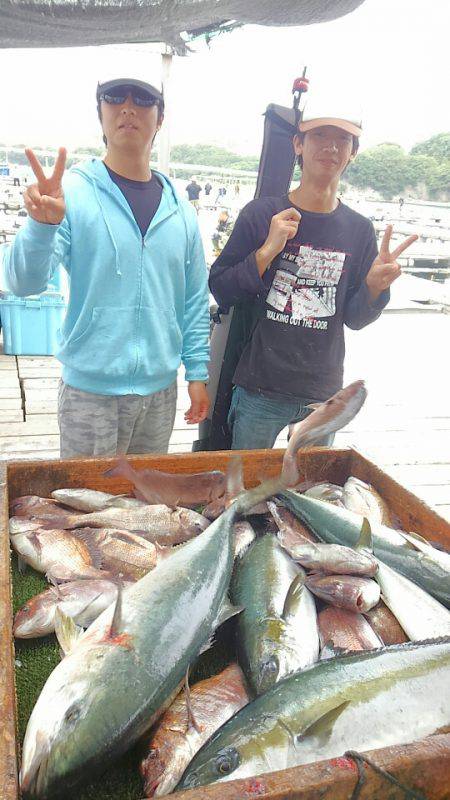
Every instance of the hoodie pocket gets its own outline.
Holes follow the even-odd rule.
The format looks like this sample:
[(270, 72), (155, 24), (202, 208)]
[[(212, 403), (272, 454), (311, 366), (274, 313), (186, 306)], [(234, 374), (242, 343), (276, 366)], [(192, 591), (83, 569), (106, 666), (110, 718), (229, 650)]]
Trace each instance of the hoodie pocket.
[(182, 346), (182, 333), (174, 309), (170, 307), (164, 307), (160, 309), (145, 306), (140, 309), (138, 335), (139, 345), (138, 364), (137, 369), (140, 374), (155, 377), (177, 371), (180, 361)]
[(94, 307), (91, 318), (86, 328), (74, 338), (69, 338), (59, 354), (64, 362), (72, 368), (88, 374), (117, 377), (129, 374), (133, 371), (136, 361), (136, 327), (138, 311), (138, 307)]
[(74, 338), (69, 337), (59, 354), (63, 362), (70, 367), (86, 374), (114, 378), (130, 377), (137, 373), (148, 378), (158, 378), (176, 371), (179, 366), (182, 346), (182, 334), (173, 307), (160, 308), (132, 306), (127, 308), (119, 307), (95, 307), (87, 327)]

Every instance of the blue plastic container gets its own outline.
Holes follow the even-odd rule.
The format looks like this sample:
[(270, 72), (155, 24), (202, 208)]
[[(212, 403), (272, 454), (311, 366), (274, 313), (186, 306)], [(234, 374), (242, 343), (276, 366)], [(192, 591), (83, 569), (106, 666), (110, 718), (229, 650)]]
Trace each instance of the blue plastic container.
[(0, 294), (0, 314), (3, 333), (3, 353), (10, 355), (54, 355), (57, 348), (57, 334), (65, 315), (66, 305), (62, 294), (49, 292), (36, 297), (18, 298), (11, 294)]
[(47, 291), (50, 292), (63, 293), (63, 267), (59, 266), (55, 270), (48, 284)]

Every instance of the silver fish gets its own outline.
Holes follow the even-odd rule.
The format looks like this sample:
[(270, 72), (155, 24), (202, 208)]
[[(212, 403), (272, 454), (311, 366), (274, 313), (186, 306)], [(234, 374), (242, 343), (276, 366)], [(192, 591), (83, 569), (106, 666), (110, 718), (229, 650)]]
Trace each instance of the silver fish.
[(146, 469), (136, 470), (125, 457), (121, 457), (116, 466), (104, 472), (106, 477), (124, 477), (134, 485), (136, 496), (148, 503), (155, 504), (163, 504), (193, 508), (210, 503), (225, 494), (225, 474), (219, 471), (214, 471), (198, 473), (165, 473), (155, 469)]
[(353, 476), (350, 476), (344, 485), (342, 496), (344, 506), (351, 511), (358, 513), (368, 519), (370, 523), (376, 523), (388, 526), (392, 526), (392, 518), (388, 506), (382, 498), (375, 490), (372, 486)]
[(255, 531), (249, 522), (245, 520), (240, 520), (234, 524), (234, 554), (235, 558), (241, 557), (246, 551), (256, 537)]
[(259, 695), (286, 675), (300, 668), (308, 666), (319, 658), (319, 642), (315, 601), (305, 585), (305, 573), (289, 557), (272, 534), (267, 534), (257, 539), (236, 565), (230, 585), (230, 598), (235, 605), (244, 608), (238, 619), (238, 646), (241, 664), (252, 688)]
[(407, 578), (380, 561), (379, 568), (375, 577), (381, 589), (384, 602), (392, 612), (409, 638), (418, 641), (431, 637), (450, 636), (450, 612), (440, 602)]
[(321, 649), (320, 659), (329, 658), (343, 651), (355, 651), (372, 649), (382, 647), (384, 643), (364, 617), (360, 614), (332, 606), (328, 606), (319, 613), (318, 620)]
[(291, 557), (307, 569), (320, 571), (333, 574), (356, 575), (374, 576), (379, 566), (377, 560), (371, 553), (359, 551), (342, 545), (335, 545), (320, 543), (304, 543), (291, 546), (289, 550)]
[(300, 480), (300, 475), (297, 464), (297, 452), (300, 447), (305, 447), (340, 429), (349, 423), (360, 410), (364, 404), (367, 394), (363, 381), (357, 381), (340, 390), (328, 400), (314, 405), (314, 411), (305, 419), (295, 425), (283, 459), (282, 474), (282, 481), (287, 486), (296, 486)]
[(325, 576), (318, 574), (309, 576), (305, 581), (306, 585), (315, 595), (333, 605), (352, 611), (362, 613), (372, 608), (380, 601), (380, 588), (375, 581), (365, 577), (344, 575), (329, 575)]
[(140, 500), (122, 495), (116, 495), (89, 489), (76, 489), (64, 488), (56, 490), (51, 493), (52, 498), (64, 505), (76, 510), (86, 512), (95, 512), (103, 510), (109, 507), (122, 508), (137, 508), (145, 504)]
[(278, 532), (277, 536), (282, 546), (289, 552), (291, 548), (303, 543), (313, 543), (317, 541), (317, 537), (310, 532), (309, 528), (298, 520), (289, 510), (282, 506), (278, 506), (272, 501), (268, 501), (267, 506), (278, 528)]
[(63, 529), (87, 527), (112, 528), (133, 531), (153, 542), (164, 544), (178, 544), (196, 536), (209, 525), (209, 521), (195, 511), (182, 508), (171, 509), (164, 505), (151, 505), (143, 504), (138, 507), (125, 508), (109, 507), (101, 511), (84, 514), (76, 514), (60, 519), (58, 515), (43, 515), (39, 518), (43, 528), (57, 527)]
[(37, 515), (41, 513), (52, 513), (56, 511), (63, 514), (69, 514), (70, 512), (65, 510), (54, 499), (46, 498), (42, 498), (38, 496), (21, 496), (11, 501), (10, 506), (10, 510), (11, 516), (22, 517), (29, 517)]
[(101, 578), (108, 577), (101, 570), (101, 558), (96, 548), (85, 543), (70, 531), (54, 529), (50, 530), (38, 530), (12, 535), (10, 539), (12, 547), (26, 564), (58, 581), (75, 580), (79, 578)]
[(187, 669), (196, 659), (223, 617), (222, 610), (233, 567), (233, 522), (251, 506), (277, 490), (273, 480), (242, 496), (202, 535), (178, 548), (153, 571), (136, 583), (91, 625), (48, 678), (29, 720), (24, 740), (20, 782), (23, 797), (40, 800), (57, 792), (73, 791), (76, 785), (88, 779), (93, 772), (106, 769), (113, 760), (136, 742), (173, 700), (179, 690)]
[(450, 724), (450, 638), (422, 643), (410, 643), (368, 651), (364, 651), (322, 661), (285, 679), (240, 711), (216, 733), (196, 755), (186, 771), (177, 789), (191, 789), (214, 782), (239, 779), (340, 756), (347, 750), (363, 751), (411, 742), (430, 735)]
[[(15, 615), (13, 631), (16, 638), (30, 638), (46, 636), (55, 630), (55, 613), (57, 606), (78, 625), (84, 627), (89, 625), (112, 603), (117, 599), (118, 584), (108, 580), (87, 580), (70, 581), (55, 587), (51, 587), (43, 592), (29, 599)], [(124, 588), (132, 584), (123, 583)]]
[(74, 530), (73, 534), (82, 540), (90, 548), (94, 547), (101, 561), (102, 568), (108, 571), (112, 576), (133, 581), (141, 578), (149, 571), (154, 568), (163, 557), (172, 552), (172, 548), (161, 547), (130, 531), (112, 529), (84, 528)]
[(237, 664), (231, 664), (218, 675), (199, 682), (190, 688), (190, 704), (196, 727), (190, 721), (184, 691), (174, 701), (153, 730), (145, 747), (145, 756), (140, 765), (140, 771), (144, 781), (144, 789), (147, 797), (160, 797), (171, 793), (194, 755), (218, 728), (249, 702), (250, 698), (242, 671)]

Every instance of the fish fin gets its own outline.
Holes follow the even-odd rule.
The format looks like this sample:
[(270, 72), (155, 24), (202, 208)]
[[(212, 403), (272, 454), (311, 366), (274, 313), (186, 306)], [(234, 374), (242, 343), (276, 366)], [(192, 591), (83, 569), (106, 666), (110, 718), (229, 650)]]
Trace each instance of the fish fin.
[(196, 719), (194, 713), (191, 702), (189, 683), (189, 671), (190, 667), (188, 664), (186, 671), (184, 687), (186, 705), (187, 713), (187, 725), (186, 734), (192, 726), (196, 731), (198, 733), (202, 733), (202, 728), (198, 724)]
[(56, 513), (54, 514), (48, 514), (30, 517), (31, 521), (39, 523), (41, 528), (45, 530), (68, 530), (75, 526), (83, 515), (60, 515)]
[(305, 586), (305, 573), (302, 569), (298, 576), (297, 574), (291, 583), (287, 592), (281, 617), (287, 622), (290, 617), (296, 614), (304, 592)]
[(324, 660), (335, 657), (340, 655), (344, 655), (350, 651), (348, 649), (340, 647), (335, 645), (333, 638), (326, 641), (321, 649), (320, 655), (320, 659)]
[(66, 655), (74, 649), (84, 629), (76, 625), (72, 618), (67, 615), (57, 606), (55, 610), (54, 620), (55, 632), (57, 639), (63, 654)]
[(139, 500), (148, 504), (156, 504), (156, 500), (150, 500), (150, 494), (149, 492), (148, 498), (144, 496), (142, 492), (138, 489), (135, 487), (133, 491), (134, 497)]
[(25, 560), (19, 555), (17, 555), (18, 568), (19, 572), (22, 576), (25, 575), (28, 566)]
[(297, 742), (301, 742), (305, 737), (314, 737), (318, 739), (318, 743), (320, 747), (326, 744), (332, 733), (333, 727), (340, 715), (344, 712), (351, 702), (349, 699), (336, 706), (324, 714), (308, 727), (302, 734), (297, 736)]
[(368, 551), (373, 554), (373, 543), (372, 532), (370, 523), (368, 519), (364, 517), (362, 524), (360, 535), (359, 539), (354, 548), (358, 551)]
[(117, 588), (117, 595), (114, 608), (114, 611), (110, 627), (109, 638), (113, 638), (120, 635), (122, 632), (122, 607), (123, 591), (122, 584), (118, 581)]
[(322, 403), (318, 402), (319, 403), (311, 403), (307, 405), (306, 404), (306, 408), (313, 410), (315, 410), (321, 407)]
[(87, 602), (85, 606), (80, 609), (79, 608), (78, 614), (81, 615), (81, 614), (86, 612), (88, 608), (100, 598), (102, 593), (100, 591), (99, 593)]
[(45, 576), (47, 580), (51, 585), (50, 590), (58, 599), (62, 599), (63, 595), (60, 589), (60, 583), (56, 577), (49, 570)]
[(232, 499), (238, 496), (245, 488), (243, 476), (243, 466), (241, 457), (237, 455), (233, 455), (230, 459), (227, 465), (225, 478), (226, 486), (226, 493), (227, 499)]
[(215, 643), (215, 630), (208, 639), (202, 646), (199, 652), (199, 655), (201, 655), (208, 651), (208, 650), (212, 648)]
[(277, 723), (287, 732), (288, 736), (288, 749), (286, 753), (286, 759), (285, 768), (288, 769), (292, 762), (292, 758), (295, 754), (297, 741), (297, 737), (295, 734), (283, 719), (277, 717)]
[(105, 471), (103, 474), (104, 477), (123, 477), (127, 479), (132, 483), (135, 472), (125, 457), (121, 456), (118, 460), (115, 466)]
[(92, 534), (99, 535), (99, 529), (86, 528), (82, 528), (71, 531), (74, 536), (85, 544), (88, 549), (92, 564), (96, 569), (102, 569), (104, 558), (101, 549), (97, 543), (92, 540)]
[(260, 503), (272, 497), (282, 490), (284, 485), (280, 477), (276, 477), (268, 480), (256, 487), (245, 491), (231, 504), (230, 509), (234, 509), (237, 514), (244, 515)]
[(105, 503), (104, 508), (113, 507), (114, 507), (117, 501), (117, 499), (122, 498), (128, 497), (128, 495), (124, 493), (116, 495), (112, 497)]
[(433, 549), (433, 545), (425, 539), (425, 538), (414, 532), (397, 531), (405, 540), (413, 549), (418, 551), (427, 555)]
[(215, 630), (223, 624), (229, 619), (243, 611), (243, 607), (233, 606), (226, 595), (219, 609), (216, 618), (214, 622), (214, 628)]

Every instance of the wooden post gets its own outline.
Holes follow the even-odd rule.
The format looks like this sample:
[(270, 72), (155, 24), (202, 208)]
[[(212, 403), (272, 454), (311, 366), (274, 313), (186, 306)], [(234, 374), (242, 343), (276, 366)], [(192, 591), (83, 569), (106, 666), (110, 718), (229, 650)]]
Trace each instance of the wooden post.
[(162, 82), (165, 104), (165, 113), (164, 122), (158, 136), (158, 170), (169, 176), (170, 150), (170, 125), (171, 121), (170, 94), (170, 75), (173, 56), (171, 52), (162, 53)]

